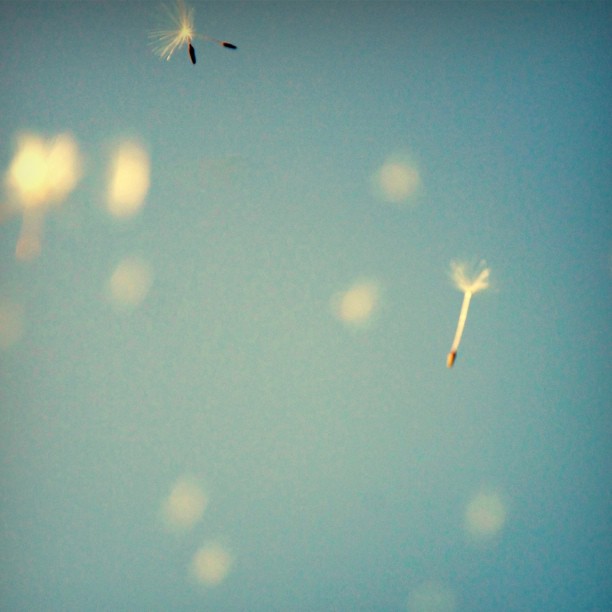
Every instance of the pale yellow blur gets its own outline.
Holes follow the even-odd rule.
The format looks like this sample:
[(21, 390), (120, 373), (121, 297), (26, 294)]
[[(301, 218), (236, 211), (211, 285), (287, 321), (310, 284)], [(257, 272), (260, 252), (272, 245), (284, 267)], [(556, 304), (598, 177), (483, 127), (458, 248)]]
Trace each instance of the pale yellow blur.
[(474, 495), (467, 505), (465, 511), (464, 524), (467, 535), (476, 541), (486, 541), (498, 535), (506, 523), (507, 515), (507, 509), (501, 494), (495, 491), (481, 491)]
[(141, 304), (148, 294), (153, 282), (153, 272), (151, 267), (146, 260), (139, 257), (127, 257), (120, 262), (113, 272), (107, 287), (107, 295), (113, 305), (118, 310), (132, 310), (136, 308)]
[(16, 258), (23, 260), (35, 259), (41, 251), (44, 215), (49, 207), (60, 204), (75, 187), (81, 177), (82, 165), (77, 142), (71, 134), (65, 132), (47, 140), (37, 135), (26, 133), (17, 137), (17, 149), (5, 175), (5, 185), (9, 200), (15, 210), (23, 212), (22, 226), (16, 249)]
[(5, 182), (6, 186), (18, 205), (25, 209), (42, 207), (61, 202), (73, 190), (81, 176), (81, 165), (78, 146), (72, 135), (67, 132), (47, 140), (34, 134), (21, 134), (17, 140), (17, 151), (6, 173)]
[(420, 192), (422, 185), (420, 173), (415, 163), (410, 160), (407, 156), (399, 156), (387, 159), (374, 175), (372, 180), (374, 192), (377, 197), (387, 202), (395, 204), (401, 204), (415, 198)]
[(380, 302), (380, 290), (379, 286), (376, 282), (369, 280), (361, 280), (354, 283), (348, 290), (335, 294), (332, 298), (332, 309), (336, 317), (344, 323), (350, 326), (359, 327), (366, 325), (372, 318), (379, 306)]
[(188, 530), (192, 528), (201, 520), (208, 503), (207, 498), (201, 485), (191, 478), (183, 477), (176, 482), (169, 494), (162, 504), (162, 519), (166, 527), (175, 530)]
[(4, 350), (9, 348), (19, 341), (23, 334), (24, 318), (22, 306), (9, 300), (4, 298), (0, 298), (0, 349)]
[(216, 543), (208, 543), (197, 550), (193, 557), (190, 568), (192, 577), (199, 583), (208, 586), (214, 586), (219, 584), (224, 581), (228, 574), (233, 563), (233, 558), (226, 548), (220, 544)]
[(139, 143), (132, 141), (127, 141), (120, 144), (115, 151), (112, 158), (109, 171), (107, 191), (107, 208), (111, 215), (117, 218), (124, 219), (129, 218), (137, 214), (143, 206), (150, 186), (150, 162), (148, 152)]
[(438, 581), (425, 581), (410, 592), (408, 600), (407, 609), (410, 612), (453, 612), (457, 607), (455, 594), (449, 587)]

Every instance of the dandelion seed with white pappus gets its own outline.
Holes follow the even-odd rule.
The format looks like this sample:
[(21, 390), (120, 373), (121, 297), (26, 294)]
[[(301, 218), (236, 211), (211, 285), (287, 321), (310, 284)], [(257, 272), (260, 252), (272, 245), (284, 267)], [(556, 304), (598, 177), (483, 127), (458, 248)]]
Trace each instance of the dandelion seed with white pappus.
[(466, 269), (466, 265), (453, 261), (451, 264), (451, 277), (456, 287), (464, 293), (464, 297), (460, 313), (456, 331), (452, 346), (447, 358), (447, 368), (452, 367), (454, 363), (465, 325), (472, 296), (476, 293), (483, 291), (489, 287), (489, 282), (490, 268), (483, 267), (486, 265), (484, 261), (480, 263), (481, 271), (475, 276), (468, 276)]

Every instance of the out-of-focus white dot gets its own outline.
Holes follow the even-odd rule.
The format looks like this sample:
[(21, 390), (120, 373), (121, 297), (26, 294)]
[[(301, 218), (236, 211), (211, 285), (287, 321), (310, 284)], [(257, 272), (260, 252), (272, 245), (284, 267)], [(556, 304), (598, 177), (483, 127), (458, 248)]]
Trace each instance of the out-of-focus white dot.
[(4, 177), (8, 200), (13, 210), (23, 212), (23, 221), (15, 252), (16, 258), (23, 261), (35, 260), (41, 252), (44, 216), (50, 207), (59, 205), (75, 187), (81, 177), (82, 163), (77, 142), (70, 133), (63, 133), (49, 139), (45, 139), (35, 134), (21, 134), (17, 140), (17, 150)]
[(465, 528), (468, 535), (474, 539), (480, 541), (489, 539), (498, 534), (505, 524), (507, 516), (507, 510), (500, 494), (496, 492), (481, 491), (475, 495), (467, 504), (465, 512)]
[(388, 158), (373, 176), (373, 186), (375, 195), (384, 201), (395, 204), (400, 204), (405, 202), (417, 195), (421, 187), (422, 183), (420, 173), (415, 164), (408, 159), (400, 158)]
[(109, 211), (114, 217), (123, 219), (131, 217), (138, 213), (143, 205), (150, 186), (150, 164), (148, 152), (138, 143), (131, 141), (127, 141), (120, 144), (115, 151), (112, 158), (109, 173), (107, 195), (107, 206)]
[(335, 294), (332, 298), (331, 304), (333, 312), (338, 319), (349, 326), (359, 327), (364, 325), (369, 322), (379, 306), (380, 296), (380, 290), (378, 284), (373, 281), (357, 281), (348, 290)]
[(198, 583), (209, 586), (214, 586), (221, 583), (227, 576), (233, 563), (233, 558), (226, 548), (217, 543), (209, 543), (198, 549), (194, 555), (191, 564), (191, 574)]
[(138, 257), (128, 257), (120, 262), (113, 272), (108, 285), (108, 294), (111, 301), (118, 310), (130, 310), (135, 308), (140, 305), (147, 295), (151, 287), (153, 280), (153, 273), (150, 265), (144, 260)]
[(410, 612), (453, 612), (456, 608), (456, 597), (453, 591), (447, 586), (440, 582), (431, 580), (424, 582), (415, 588), (410, 594), (408, 599), (407, 610)]
[(174, 485), (170, 493), (163, 503), (162, 508), (162, 515), (166, 526), (172, 529), (187, 530), (192, 528), (202, 517), (207, 505), (207, 498), (201, 486), (193, 480), (189, 478), (181, 478)]
[(22, 134), (17, 139), (17, 151), (9, 167), (5, 177), (5, 184), (18, 204), (25, 209), (43, 207), (63, 201), (76, 185), (81, 175), (81, 161), (77, 142), (70, 133), (63, 133), (47, 140), (35, 134)]

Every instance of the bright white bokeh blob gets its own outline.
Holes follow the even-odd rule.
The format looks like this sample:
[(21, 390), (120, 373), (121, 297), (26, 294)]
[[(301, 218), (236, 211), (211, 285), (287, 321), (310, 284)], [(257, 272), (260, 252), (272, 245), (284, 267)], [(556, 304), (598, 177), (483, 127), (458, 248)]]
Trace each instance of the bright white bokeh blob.
[(112, 155), (108, 176), (107, 193), (107, 208), (111, 215), (119, 219), (127, 219), (136, 215), (143, 206), (150, 187), (150, 162), (149, 155), (145, 148), (137, 142), (128, 140), (118, 145)]
[(408, 156), (394, 156), (387, 159), (382, 165), (374, 174), (372, 178), (372, 185), (375, 197), (381, 199), (386, 202), (399, 205), (411, 201), (414, 203), (416, 196), (418, 196), (422, 187), (422, 182), (421, 175), (417, 166)]
[(5, 350), (9, 348), (19, 341), (23, 334), (24, 319), (23, 306), (4, 298), (0, 298), (0, 349)]
[(440, 581), (429, 580), (418, 585), (410, 594), (408, 599), (407, 608), (408, 612), (454, 612), (457, 608), (456, 597), (453, 591), (447, 586)]
[(501, 493), (494, 491), (480, 491), (473, 496), (468, 503), (465, 510), (464, 521), (464, 525), (466, 533), (473, 541), (480, 542), (485, 542), (492, 539), (500, 533), (506, 522), (507, 518), (507, 508)]
[(190, 569), (191, 576), (200, 584), (207, 586), (216, 586), (225, 580), (233, 564), (233, 557), (224, 546), (216, 542), (212, 542), (204, 545), (197, 550), (192, 559)]
[(49, 208), (61, 204), (75, 187), (81, 177), (82, 163), (77, 142), (70, 133), (63, 133), (48, 139), (32, 133), (18, 135), (16, 151), (5, 175), (4, 179), (8, 200), (15, 210), (23, 214), (23, 222), (15, 253), (18, 260), (34, 260), (41, 252), (44, 215)]
[(116, 266), (108, 282), (107, 291), (108, 298), (117, 311), (129, 311), (138, 307), (148, 295), (153, 282), (153, 272), (149, 263), (141, 257), (133, 256), (124, 259)]
[(207, 497), (201, 485), (193, 479), (187, 477), (183, 477), (176, 481), (167, 497), (163, 501), (161, 511), (162, 519), (166, 527), (172, 530), (186, 531), (192, 529), (202, 518), (208, 503)]
[(67, 132), (46, 140), (36, 134), (21, 134), (17, 140), (17, 150), (6, 173), (5, 184), (19, 206), (26, 209), (60, 203), (75, 187), (81, 175), (81, 166), (78, 146), (73, 136)]
[(358, 280), (351, 285), (347, 290), (336, 293), (332, 298), (331, 303), (332, 311), (339, 320), (346, 325), (353, 328), (363, 328), (369, 324), (379, 308), (380, 304), (380, 287), (378, 283), (372, 280)]

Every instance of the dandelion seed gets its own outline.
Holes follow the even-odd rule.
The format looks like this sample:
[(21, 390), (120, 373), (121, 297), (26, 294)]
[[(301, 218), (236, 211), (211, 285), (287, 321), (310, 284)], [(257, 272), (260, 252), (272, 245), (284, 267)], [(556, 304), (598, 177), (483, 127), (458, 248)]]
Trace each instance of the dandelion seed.
[[(447, 358), (447, 367), (449, 368), (453, 366), (464, 329), (471, 299), (474, 294), (489, 288), (489, 280), (490, 268), (483, 268), (475, 278), (466, 276), (466, 265), (455, 262), (451, 262), (451, 277), (456, 287), (465, 293), (460, 313), (456, 331), (452, 346)], [(484, 261), (480, 266), (484, 266)]]
[(196, 65), (196, 61), (195, 50), (190, 41), (188, 47), (189, 56), (191, 60), (192, 64)]
[(196, 65), (196, 58), (195, 49), (192, 43), (194, 39), (198, 39), (215, 43), (223, 47), (231, 49), (238, 49), (235, 45), (226, 41), (215, 39), (208, 36), (197, 34), (194, 24), (194, 9), (186, 6), (183, 0), (177, 0), (176, 6), (171, 9), (165, 6), (163, 6), (168, 16), (174, 27), (168, 30), (164, 29), (156, 30), (150, 33), (150, 37), (153, 43), (155, 53), (164, 59), (169, 60), (177, 49), (186, 45), (188, 54), (192, 64)]

